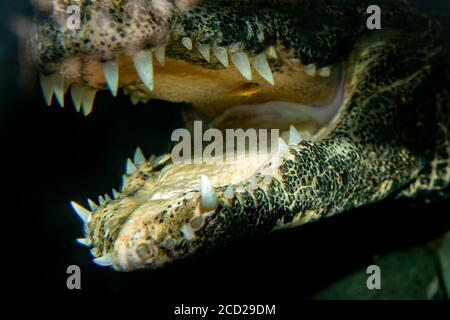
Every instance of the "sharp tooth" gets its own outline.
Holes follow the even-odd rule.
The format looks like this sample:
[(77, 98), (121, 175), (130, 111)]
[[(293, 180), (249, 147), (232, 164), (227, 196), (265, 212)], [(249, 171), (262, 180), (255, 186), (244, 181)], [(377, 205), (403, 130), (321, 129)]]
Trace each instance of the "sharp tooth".
[(112, 189), (113, 198), (116, 199), (120, 196), (120, 194), (116, 189)]
[(83, 98), (84, 93), (83, 92), (83, 88), (81, 85), (75, 84), (71, 86), (71, 94), (73, 103), (75, 108), (77, 112), (80, 112), (81, 110), (81, 106)]
[(228, 199), (229, 199), (233, 198), (234, 190), (233, 186), (231, 185), (229, 185), (225, 191), (224, 193), (224, 197)]
[(151, 51), (147, 50), (143, 50), (135, 55), (133, 59), (135, 67), (140, 78), (144, 85), (152, 92), (154, 88), (153, 59)]
[(56, 98), (61, 107), (64, 107), (64, 78), (61, 74), (57, 73), (56, 72), (53, 76), (53, 91)]
[(159, 47), (157, 48), (156, 48), (154, 52), (155, 52), (155, 56), (160, 65), (163, 66), (165, 65), (165, 47)]
[(78, 243), (87, 247), (91, 246), (90, 245), (90, 241), (86, 238), (81, 238), (77, 239), (77, 241)]
[(83, 93), (82, 107), (84, 116), (88, 116), (92, 111), (95, 98), (96, 94), (96, 90), (87, 88), (84, 88)]
[(320, 69), (319, 70), (319, 75), (322, 77), (329, 77), (331, 75), (331, 71), (330, 67), (324, 67)]
[(201, 44), (198, 46), (198, 50), (204, 59), (209, 63), (211, 62), (210, 45), (208, 44)]
[(112, 201), (112, 200), (108, 194), (105, 194), (105, 201)]
[(241, 52), (236, 53), (231, 55), (231, 59), (233, 63), (246, 80), (251, 81), (252, 79), (252, 73), (248, 57), (246, 53), (242, 52)]
[(88, 199), (88, 204), (91, 210), (92, 211), (96, 209), (98, 207), (95, 203), (95, 202), (90, 199)]
[(313, 77), (316, 75), (317, 69), (315, 64), (310, 64), (304, 67), (304, 71), (308, 76)]
[(43, 95), (47, 105), (50, 106), (52, 101), (53, 95), (53, 75), (46, 76), (42, 74), (40, 76), (40, 82)]
[(207, 176), (201, 175), (200, 178), (200, 209), (204, 212), (213, 210), (217, 207), (218, 203), (218, 200), (216, 196), (215, 191), (212, 185), (210, 180)]
[(71, 205), (74, 210), (82, 220), (85, 223), (87, 223), (90, 217), (91, 212), (78, 204), (72, 200)]
[(132, 161), (133, 160), (129, 159), (127, 161), (126, 170), (126, 174), (129, 175), (130, 175), (136, 172), (137, 171), (137, 167), (135, 165)]
[(137, 105), (140, 101), (140, 98), (136, 95), (135, 94), (131, 94), (130, 97), (130, 99), (133, 105)]
[(138, 165), (139, 165), (145, 162), (146, 160), (144, 155), (140, 147), (138, 147), (135, 152), (134, 154), (133, 161), (135, 163)]
[(278, 146), (278, 152), (281, 157), (285, 157), (289, 155), (289, 148), (282, 138), (280, 136)]
[(272, 85), (275, 85), (272, 72), (269, 64), (264, 53), (262, 53), (258, 55), (253, 59), (253, 65), (257, 71), (266, 81)]
[(93, 262), (98, 265), (101, 266), (105, 267), (110, 266), (112, 265), (114, 260), (113, 261), (113, 256), (109, 253), (97, 258), (93, 259)]
[(98, 198), (99, 205), (102, 206), (105, 202), (105, 198), (104, 200), (103, 196), (100, 195)]
[(225, 66), (224, 67), (228, 68), (229, 66), (229, 61), (228, 52), (226, 48), (222, 47), (215, 47), (214, 50), (214, 54), (221, 64)]
[(181, 40), (182, 43), (189, 51), (193, 49), (193, 44), (191, 38), (187, 37), (183, 37)]
[(299, 133), (294, 126), (291, 125), (290, 127), (289, 136), (289, 145), (296, 145), (301, 142), (302, 139)]
[(117, 60), (113, 60), (115, 61), (109, 61), (103, 64), (103, 66), (104, 76), (109, 89), (111, 92), (113, 96), (117, 96), (117, 94), (119, 83), (119, 65)]
[(267, 52), (266, 52), (268, 56), (269, 57), (276, 60), (278, 59), (278, 56), (276, 50), (274, 46), (270, 46), (267, 50)]

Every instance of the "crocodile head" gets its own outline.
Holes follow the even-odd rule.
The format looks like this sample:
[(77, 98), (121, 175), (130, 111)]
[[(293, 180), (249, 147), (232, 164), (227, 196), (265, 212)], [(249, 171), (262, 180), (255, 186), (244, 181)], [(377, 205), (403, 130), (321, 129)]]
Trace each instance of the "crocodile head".
[[(448, 195), (449, 173), (448, 97), (445, 87), (447, 72), (439, 72), (445, 58), (439, 25), (406, 3), (380, 2), (383, 14), (383, 29), (370, 31), (366, 26), (368, 2), (362, 1), (215, 0), (191, 1), (146, 0), (120, 1), (49, 1), (39, 1), (30, 49), (31, 56), (42, 73), (41, 82), (45, 99), (49, 105), (54, 97), (63, 106), (65, 93), (70, 89), (75, 109), (87, 115), (91, 112), (97, 90), (110, 90), (114, 96), (121, 87), (134, 104), (155, 99), (186, 103), (194, 107), (185, 113), (188, 123), (197, 118), (213, 128), (275, 128), (285, 131), (286, 144), (281, 139), (276, 150), (263, 155), (252, 153), (215, 163), (186, 164), (174, 163), (169, 154), (146, 160), (138, 150), (133, 161), (129, 160), (121, 192), (114, 192), (114, 198), (101, 198), (99, 205), (89, 201), (90, 209), (71, 203), (85, 223), (86, 237), (79, 241), (91, 247), (96, 263), (124, 271), (161, 266), (168, 262), (194, 256), (232, 241), (296, 225), (382, 200), (389, 196)], [(67, 8), (70, 4), (80, 7), (80, 28), (69, 28)]]

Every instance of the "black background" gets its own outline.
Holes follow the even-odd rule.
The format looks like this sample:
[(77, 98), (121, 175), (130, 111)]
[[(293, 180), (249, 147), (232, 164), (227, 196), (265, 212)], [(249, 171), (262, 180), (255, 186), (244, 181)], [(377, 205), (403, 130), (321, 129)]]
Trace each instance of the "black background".
[[(138, 272), (125, 274), (98, 267), (92, 263), (88, 250), (76, 244), (75, 239), (82, 236), (82, 225), (69, 206), (71, 199), (84, 204), (86, 199), (110, 192), (111, 188), (120, 186), (126, 158), (132, 155), (139, 144), (147, 155), (165, 152), (172, 131), (181, 125), (179, 110), (181, 106), (160, 102), (151, 102), (147, 105), (132, 106), (130, 101), (120, 93), (118, 98), (113, 98), (106, 90), (97, 96), (93, 114), (87, 118), (74, 112), (68, 94), (65, 110), (55, 106), (47, 107), (41, 94), (36, 72), (25, 62), (23, 44), (11, 30), (15, 21), (30, 15), (31, 9), (26, 1), (3, 2), (1, 57), (1, 112), (0, 126), (6, 145), (1, 154), (5, 161), (3, 187), (14, 194), (3, 193), (1, 213), (5, 219), (2, 225), (5, 249), (2, 259), (3, 266), (7, 268), (6, 278), (13, 284), (14, 291), (20, 295), (28, 293), (45, 297), (84, 295), (97, 296), (130, 296), (138, 294), (146, 299), (149, 305), (161, 310), (174, 303), (207, 302), (275, 303), (305, 299), (334, 281), (355, 270), (372, 264), (374, 255), (380, 255), (425, 243), (442, 235), (450, 226), (448, 222), (449, 202), (424, 206), (400, 202), (389, 202), (356, 210), (312, 224), (240, 243), (195, 261), (167, 267), (161, 270)], [(66, 287), (66, 267), (73, 263), (82, 268), (82, 291), (69, 291)]]

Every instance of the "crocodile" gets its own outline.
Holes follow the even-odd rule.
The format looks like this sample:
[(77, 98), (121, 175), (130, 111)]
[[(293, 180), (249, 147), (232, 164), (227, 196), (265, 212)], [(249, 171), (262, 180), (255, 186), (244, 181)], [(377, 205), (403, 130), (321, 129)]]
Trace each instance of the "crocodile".
[[(174, 162), (170, 153), (146, 159), (140, 150), (128, 161), (121, 190), (99, 198), (98, 203), (88, 199), (89, 209), (73, 201), (73, 208), (83, 221), (85, 236), (77, 241), (90, 248), (95, 263), (121, 271), (158, 268), (170, 263), (196, 257), (234, 242), (297, 226), (382, 201), (409, 199), (416, 201), (439, 201), (450, 196), (450, 111), (448, 50), (445, 43), (445, 32), (439, 23), (409, 2), (380, 0), (376, 4), (381, 10), (381, 28), (368, 28), (370, 0), (198, 0), (50, 0), (35, 2), (36, 15), (29, 44), (30, 56), (41, 73), (41, 83), (45, 101), (50, 105), (54, 99), (63, 106), (65, 95), (70, 88), (73, 105), (77, 111), (89, 116), (98, 90), (109, 90), (115, 97), (120, 87), (135, 105), (156, 99), (185, 104), (184, 116), (188, 127), (193, 120), (201, 121), (211, 128), (276, 128), (283, 132), (274, 151), (263, 154), (249, 153), (230, 160), (189, 164)], [(68, 6), (79, 8), (79, 28), (72, 28), (68, 22)]]

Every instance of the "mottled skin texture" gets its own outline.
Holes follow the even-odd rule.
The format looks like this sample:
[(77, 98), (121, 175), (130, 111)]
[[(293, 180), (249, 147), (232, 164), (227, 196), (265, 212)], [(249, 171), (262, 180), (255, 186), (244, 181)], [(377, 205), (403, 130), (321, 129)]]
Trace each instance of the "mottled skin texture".
[[(315, 63), (320, 67), (343, 61), (346, 71), (345, 97), (338, 116), (313, 139), (290, 147), (289, 154), (283, 156), (279, 165), (273, 166), (273, 158), (255, 165), (255, 161), (240, 161), (236, 170), (233, 164), (173, 165), (167, 156), (138, 166), (138, 172), (126, 177), (123, 191), (117, 199), (108, 201), (95, 210), (86, 227), (87, 238), (91, 241), (94, 255), (113, 254), (115, 269), (124, 271), (158, 267), (167, 262), (194, 256), (233, 241), (304, 223), (390, 198), (414, 198), (418, 200), (440, 200), (450, 195), (450, 111), (448, 55), (440, 26), (404, 1), (378, 1), (383, 13), (383, 31), (369, 31), (366, 27), (368, 1), (200, 1), (193, 6), (181, 9), (171, 4), (164, 14), (155, 12), (151, 1), (137, 1), (145, 11), (140, 20), (123, 19), (132, 25), (127, 26), (115, 20), (113, 30), (126, 31), (115, 43), (106, 35), (104, 45), (87, 40), (91, 33), (85, 30), (113, 32), (88, 22), (77, 36), (63, 29), (46, 16), (40, 19), (34, 39), (32, 55), (43, 72), (61, 71), (64, 62), (77, 56), (77, 61), (86, 65), (108, 60), (133, 47), (154, 47), (168, 42), (168, 57), (199, 65), (203, 64), (195, 53), (181, 53), (174, 39), (188, 35), (196, 42), (215, 43), (226, 46), (239, 42), (251, 56), (277, 43), (282, 43), (291, 58), (300, 59), (304, 64)], [(203, 213), (199, 208), (199, 174), (208, 175), (215, 186), (219, 204), (215, 210)], [(127, 1), (74, 1), (90, 12), (101, 10), (122, 10)], [(94, 88), (103, 89), (105, 84), (77, 70), (72, 78)], [(224, 191), (230, 183), (235, 188), (232, 197), (224, 197)], [(264, 37), (252, 36), (249, 30), (263, 29)], [(191, 237), (180, 231), (187, 227), (192, 231)], [(214, 114), (214, 104), (203, 107)], [(249, 187), (254, 178), (258, 184), (256, 189)]]

